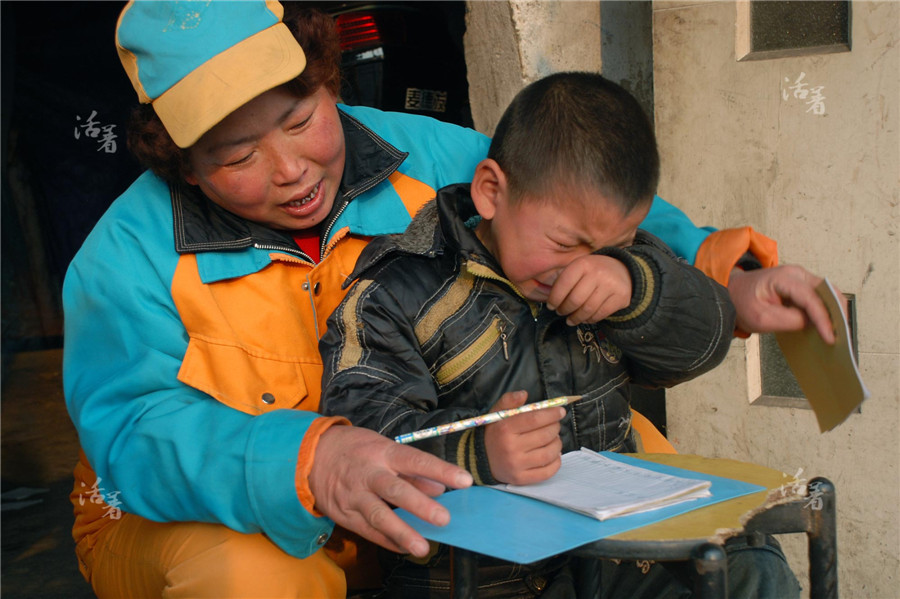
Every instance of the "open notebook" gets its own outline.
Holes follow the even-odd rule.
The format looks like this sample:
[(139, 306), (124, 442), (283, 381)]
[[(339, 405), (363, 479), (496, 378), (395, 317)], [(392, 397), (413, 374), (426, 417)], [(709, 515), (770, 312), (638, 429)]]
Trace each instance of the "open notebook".
[(447, 544), (518, 563), (528, 563), (562, 553), (590, 542), (635, 529), (704, 507), (753, 493), (764, 491), (765, 487), (737, 480), (706, 474), (618, 454), (603, 452), (604, 456), (619, 463), (638, 466), (659, 473), (711, 483), (709, 496), (648, 511), (631, 513), (601, 521), (586, 515), (542, 501), (500, 490), (490, 486), (478, 486), (446, 492), (436, 498), (451, 514), (450, 524), (435, 527), (400, 508), (395, 509), (398, 516), (429, 540)]
[(687, 501), (710, 496), (710, 481), (684, 478), (617, 461), (586, 448), (565, 454), (559, 471), (547, 480), (527, 485), (502, 484), (494, 487), (502, 490), (534, 498), (603, 520), (627, 514), (643, 512)]

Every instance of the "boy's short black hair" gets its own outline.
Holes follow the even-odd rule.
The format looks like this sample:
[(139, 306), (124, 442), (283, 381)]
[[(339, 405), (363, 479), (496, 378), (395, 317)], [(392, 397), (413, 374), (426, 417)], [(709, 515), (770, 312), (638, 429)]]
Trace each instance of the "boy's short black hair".
[(654, 132), (647, 116), (634, 97), (622, 87), (597, 74), (582, 72), (565, 72), (551, 75), (532, 83), (519, 92), (504, 113), (495, 131), (488, 156), (497, 162), (507, 177), (511, 201), (518, 201), (525, 195), (552, 196), (553, 187), (565, 186), (596, 189), (619, 204), (625, 213), (652, 200), (659, 181), (659, 159)]

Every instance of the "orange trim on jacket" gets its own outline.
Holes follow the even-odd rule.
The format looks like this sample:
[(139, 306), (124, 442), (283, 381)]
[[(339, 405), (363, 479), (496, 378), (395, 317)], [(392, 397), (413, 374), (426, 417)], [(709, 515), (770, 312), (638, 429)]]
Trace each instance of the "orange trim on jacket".
[(334, 425), (349, 425), (350, 421), (342, 417), (324, 417), (316, 420), (310, 425), (306, 432), (298, 454), (298, 466), (295, 478), (295, 484), (298, 496), (303, 506), (310, 512), (317, 516), (324, 515), (315, 508), (315, 498), (309, 486), (309, 475), (311, 471), (317, 446), (322, 434)]
[[(754, 255), (760, 262), (764, 269), (778, 264), (777, 243), (772, 239), (765, 236), (749, 227), (743, 227), (716, 231), (709, 235), (698, 250), (694, 266), (727, 288), (731, 273), (742, 256), (748, 252)], [(735, 336), (741, 338), (748, 338), (750, 334), (736, 327)]]
[(714, 280), (727, 287), (730, 275), (732, 270), (743, 255), (749, 251), (758, 259), (764, 268), (775, 266), (778, 262), (777, 245), (775, 241), (748, 227), (741, 227), (717, 231), (710, 234), (699, 248), (694, 265)]

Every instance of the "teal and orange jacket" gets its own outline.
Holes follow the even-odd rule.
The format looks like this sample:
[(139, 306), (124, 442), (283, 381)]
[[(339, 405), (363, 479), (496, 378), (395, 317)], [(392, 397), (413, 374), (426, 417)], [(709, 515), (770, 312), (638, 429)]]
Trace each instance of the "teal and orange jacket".
[[(116, 522), (116, 509), (152, 520), (218, 522), (240, 532), (263, 532), (289, 554), (303, 558), (322, 547), (334, 524), (317, 512), (306, 480), (316, 442), (324, 429), (342, 420), (318, 416), (322, 364), (317, 347), (328, 317), (346, 294), (341, 285), (372, 236), (402, 232), (420, 206), (447, 184), (469, 181), (478, 162), (485, 157), (490, 139), (476, 132), (422, 117), (341, 105), (347, 155), (339, 203), (344, 206), (323, 236), (322, 260), (315, 265), (290, 238), (227, 213), (190, 188), (174, 188), (147, 172), (116, 200), (86, 240), (67, 271), (63, 295), (65, 314), (64, 389), (68, 408), (83, 448), (71, 499), (76, 510), (75, 536), (82, 569), (95, 532)], [(643, 227), (661, 237), (681, 256), (692, 262), (711, 231), (696, 228), (680, 211), (657, 198)], [(751, 245), (739, 241), (718, 267), (726, 273)]]

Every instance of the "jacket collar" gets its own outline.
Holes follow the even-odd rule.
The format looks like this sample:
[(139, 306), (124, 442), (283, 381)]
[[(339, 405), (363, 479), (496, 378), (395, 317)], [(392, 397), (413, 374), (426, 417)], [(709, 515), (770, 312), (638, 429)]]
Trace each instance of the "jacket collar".
[(464, 260), (480, 264), (497, 273), (502, 272), (496, 260), (475, 235), (475, 228), (480, 218), (470, 197), (470, 184), (454, 184), (440, 190), (436, 198), (423, 206), (404, 233), (376, 238), (364, 249), (353, 272), (344, 283), (345, 288), (367, 270), (391, 255), (402, 254), (435, 257), (447, 250), (461, 255)]
[[(290, 235), (249, 221), (227, 211), (208, 199), (196, 187), (171, 185), (170, 190), (174, 219), (175, 250), (180, 254), (234, 250), (255, 246), (301, 254)], [(330, 236), (334, 224), (349, 202), (387, 178), (398, 168), (408, 155), (391, 145), (350, 115), (339, 111), (345, 139), (346, 157), (340, 190), (322, 235), (324, 240)]]

